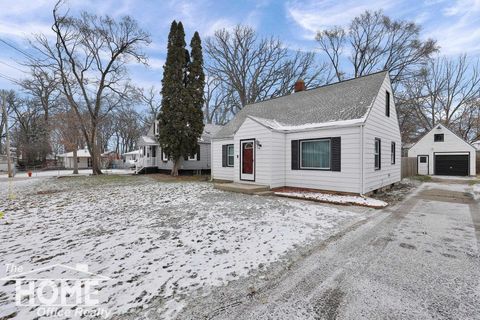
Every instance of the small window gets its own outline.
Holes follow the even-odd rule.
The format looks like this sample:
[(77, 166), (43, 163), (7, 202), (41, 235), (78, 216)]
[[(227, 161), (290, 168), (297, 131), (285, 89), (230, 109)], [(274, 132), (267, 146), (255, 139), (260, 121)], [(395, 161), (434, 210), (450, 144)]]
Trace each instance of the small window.
[(188, 156), (188, 160), (191, 161), (196, 161), (197, 159), (197, 155), (196, 152), (193, 156), (191, 155)]
[(390, 117), (390, 92), (388, 91), (386, 91), (386, 99), (385, 104), (386, 110), (385, 108), (386, 116), (389, 117)]
[(395, 142), (392, 142), (391, 145), (391, 164), (395, 164), (396, 160), (396, 146)]
[(227, 146), (227, 166), (229, 167), (233, 167), (234, 165), (234, 145), (232, 144), (228, 145)]
[(329, 170), (330, 168), (331, 151), (330, 144), (330, 139), (324, 139), (320, 140), (313, 140), (301, 141), (301, 169), (320, 169)]
[(434, 142), (444, 142), (444, 134), (434, 134)]
[(381, 140), (377, 138), (375, 138), (375, 149), (374, 156), (375, 170), (380, 170), (381, 168)]
[(244, 144), (244, 149), (253, 149), (253, 143), (251, 142), (247, 143)]
[(420, 158), (420, 163), (426, 163), (427, 161), (427, 157), (423, 156), (421, 157)]
[(152, 157), (156, 157), (156, 146), (151, 146), (151, 149)]
[(166, 154), (162, 151), (162, 161), (167, 162), (168, 160), (168, 158)]

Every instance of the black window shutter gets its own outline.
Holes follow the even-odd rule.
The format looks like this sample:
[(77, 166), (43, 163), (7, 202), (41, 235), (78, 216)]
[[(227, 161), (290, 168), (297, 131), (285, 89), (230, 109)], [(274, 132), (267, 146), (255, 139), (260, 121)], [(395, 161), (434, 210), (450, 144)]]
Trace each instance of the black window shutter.
[(185, 161), (188, 161), (188, 155), (185, 155), (184, 158)]
[(227, 167), (227, 146), (229, 145), (222, 145), (222, 167)]
[(341, 171), (341, 137), (332, 137), (331, 140), (331, 161), (332, 159), (331, 167), (331, 171)]
[(201, 151), (200, 145), (197, 145), (197, 150), (196, 148), (197, 152), (196, 150), (197, 161), (200, 161), (200, 149)]
[(300, 153), (299, 146), (299, 140), (292, 140), (291, 143), (291, 169), (294, 170), (299, 170), (299, 151)]

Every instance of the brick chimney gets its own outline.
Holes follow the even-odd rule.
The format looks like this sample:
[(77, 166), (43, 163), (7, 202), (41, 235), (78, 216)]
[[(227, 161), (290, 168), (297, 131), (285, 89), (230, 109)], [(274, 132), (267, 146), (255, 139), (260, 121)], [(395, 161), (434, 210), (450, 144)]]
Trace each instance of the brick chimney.
[(294, 86), (294, 92), (306, 91), (304, 90), (306, 90), (305, 83), (302, 79), (298, 79), (300, 80), (297, 80)]

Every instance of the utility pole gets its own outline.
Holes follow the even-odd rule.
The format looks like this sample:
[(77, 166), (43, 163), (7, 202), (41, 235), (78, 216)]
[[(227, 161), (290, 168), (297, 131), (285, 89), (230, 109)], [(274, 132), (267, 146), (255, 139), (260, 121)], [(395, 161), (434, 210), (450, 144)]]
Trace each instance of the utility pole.
[(8, 173), (8, 177), (11, 178), (13, 177), (12, 166), (11, 156), (10, 149), (10, 138), (8, 124), (8, 117), (6, 103), (6, 97), (5, 93), (2, 93), (2, 100), (3, 116), (5, 120), (6, 141), (6, 153), (7, 159)]

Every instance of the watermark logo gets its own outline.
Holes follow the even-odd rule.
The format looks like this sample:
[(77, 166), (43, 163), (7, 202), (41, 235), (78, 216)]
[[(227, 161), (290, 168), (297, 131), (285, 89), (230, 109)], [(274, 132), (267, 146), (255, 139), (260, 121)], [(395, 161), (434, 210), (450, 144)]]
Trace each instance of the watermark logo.
[(86, 317), (84, 316), (108, 318), (110, 314), (107, 309), (99, 308), (99, 292), (98, 288), (102, 282), (107, 281), (112, 279), (101, 275), (98, 275), (88, 271), (88, 265), (84, 264), (78, 264), (74, 267), (60, 264), (56, 264), (24, 272), (22, 267), (10, 264), (6, 264), (6, 272), (11, 275), (0, 279), (2, 281), (15, 281), (15, 304), (19, 307), (36, 307), (38, 316), (64, 317), (75, 316)]

